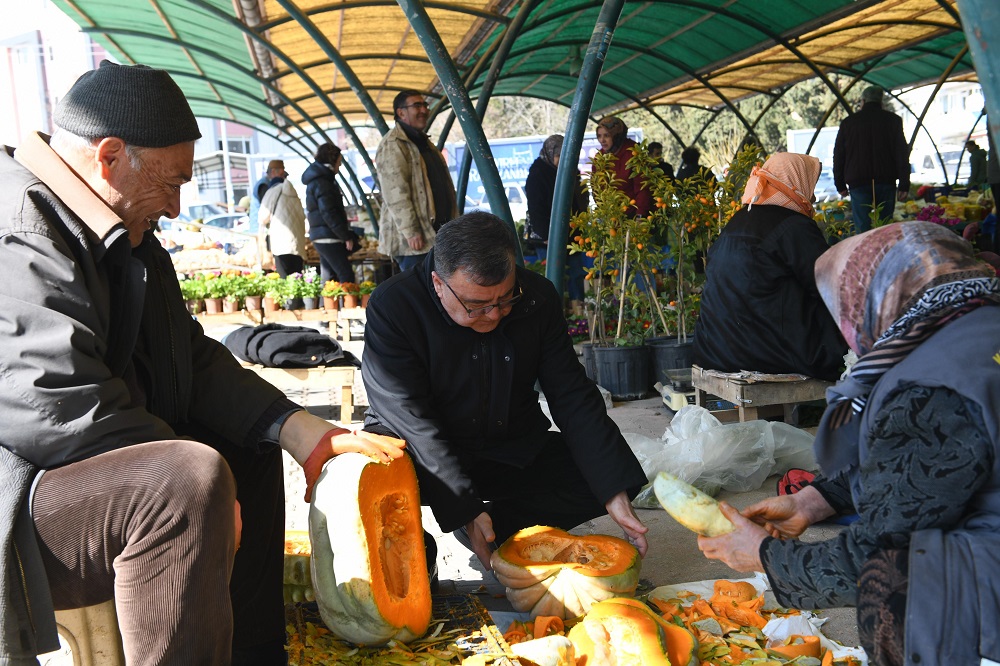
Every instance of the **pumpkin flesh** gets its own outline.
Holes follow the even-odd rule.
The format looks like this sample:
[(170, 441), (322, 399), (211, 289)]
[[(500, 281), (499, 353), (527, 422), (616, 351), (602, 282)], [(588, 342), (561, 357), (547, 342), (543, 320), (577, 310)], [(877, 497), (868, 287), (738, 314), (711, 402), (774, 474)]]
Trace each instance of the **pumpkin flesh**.
[(604, 535), (575, 536), (556, 528), (536, 526), (518, 531), (496, 550), (491, 557), (491, 565), (497, 578), (506, 588), (507, 597), (516, 611), (529, 613), (532, 618), (541, 615), (549, 615), (567, 619), (585, 614), (596, 602), (613, 597), (633, 594), (638, 583), (641, 561), (637, 550), (622, 539)]
[(596, 603), (583, 619), (570, 630), (568, 637), (574, 646), (578, 662), (590, 666), (670, 666), (671, 662), (667, 655), (667, 647), (664, 631), (653, 613), (647, 609), (618, 603), (612, 599)]
[(388, 464), (378, 463), (361, 454), (349, 453), (338, 456), (327, 463), (316, 484), (310, 509), (310, 535), (313, 546), (312, 577), (321, 616), (329, 629), (339, 637), (360, 645), (381, 645), (392, 639), (409, 642), (425, 634), (430, 621), (431, 603), (429, 580), (426, 564), (416, 477), (410, 457), (404, 455)]

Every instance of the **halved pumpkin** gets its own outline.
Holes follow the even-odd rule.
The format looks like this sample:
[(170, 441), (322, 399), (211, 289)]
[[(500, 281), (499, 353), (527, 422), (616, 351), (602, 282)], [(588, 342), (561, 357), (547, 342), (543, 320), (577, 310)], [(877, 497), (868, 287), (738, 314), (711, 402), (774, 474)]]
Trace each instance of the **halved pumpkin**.
[(530, 612), (530, 616), (551, 615), (567, 619), (585, 614), (596, 602), (613, 597), (632, 595), (638, 583), (641, 563), (638, 551), (625, 540), (607, 535), (576, 536), (553, 527), (535, 526), (521, 530), (512, 536), (492, 554), (491, 565), (497, 578), (506, 588), (507, 597), (516, 611)]
[(671, 661), (667, 655), (666, 637), (661, 624), (653, 613), (640, 604), (636, 606), (615, 603), (613, 599), (595, 603), (585, 617), (570, 630), (568, 637), (574, 646), (578, 662), (582, 666), (671, 666)]
[(392, 639), (409, 642), (425, 634), (431, 618), (431, 600), (420, 513), (420, 503), (416, 476), (410, 457), (405, 455), (387, 464), (378, 463), (363, 454), (347, 453), (336, 457), (326, 464), (315, 486), (309, 517), (312, 548), (312, 578), (321, 617), (329, 629), (339, 637), (360, 645), (381, 645)]

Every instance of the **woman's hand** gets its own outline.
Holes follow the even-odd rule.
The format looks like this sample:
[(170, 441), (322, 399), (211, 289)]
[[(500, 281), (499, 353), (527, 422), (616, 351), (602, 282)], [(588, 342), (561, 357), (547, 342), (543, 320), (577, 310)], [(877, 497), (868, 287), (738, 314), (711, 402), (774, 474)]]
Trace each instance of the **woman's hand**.
[(703, 554), (710, 559), (719, 560), (738, 572), (764, 571), (759, 555), (760, 545), (768, 534), (763, 528), (747, 519), (737, 510), (725, 502), (719, 502), (722, 513), (735, 525), (734, 531), (718, 537), (698, 536), (698, 545)]
[(797, 493), (774, 497), (763, 500), (743, 510), (742, 516), (762, 526), (768, 533), (777, 538), (795, 538), (801, 535), (810, 525), (833, 515), (834, 511), (818, 491), (811, 486), (807, 486)]

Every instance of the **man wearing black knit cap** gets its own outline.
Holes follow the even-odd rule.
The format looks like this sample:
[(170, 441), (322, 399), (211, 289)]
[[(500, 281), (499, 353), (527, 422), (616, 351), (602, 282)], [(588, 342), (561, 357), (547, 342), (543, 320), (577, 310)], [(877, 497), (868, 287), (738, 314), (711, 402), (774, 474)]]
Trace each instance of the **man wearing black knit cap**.
[(337, 453), (355, 449), (386, 460), (401, 455), (400, 445), (339, 429), (307, 413), (239, 364), (185, 313), (171, 260), (148, 231), (157, 218), (179, 214), (179, 187), (191, 178), (194, 144), (201, 134), (182, 92), (165, 71), (105, 62), (79, 79), (55, 108), (55, 135), (30, 134), (18, 148), (0, 151), (0, 421), (5, 427), (0, 439), (0, 663), (33, 663), (35, 655), (58, 647), (52, 608), (75, 608), (114, 599), (128, 664), (273, 664), (285, 662), (282, 591), (283, 485), (279, 445), (304, 466), (308, 483), (314, 482), (323, 463)]

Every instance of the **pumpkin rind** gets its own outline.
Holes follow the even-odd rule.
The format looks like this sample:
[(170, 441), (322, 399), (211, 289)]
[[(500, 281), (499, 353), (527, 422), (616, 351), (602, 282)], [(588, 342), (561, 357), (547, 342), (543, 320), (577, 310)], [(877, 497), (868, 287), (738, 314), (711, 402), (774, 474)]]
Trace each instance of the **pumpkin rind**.
[(722, 513), (716, 500), (673, 475), (665, 472), (660, 472), (653, 483), (654, 492), (661, 505), (678, 523), (699, 534), (710, 537), (719, 536), (734, 531), (734, 526)]
[(314, 489), (309, 518), (312, 547), (312, 580), (321, 617), (328, 628), (339, 637), (360, 645), (381, 645), (392, 639), (408, 643), (426, 633), (431, 617), (431, 596), (425, 556), (416, 475), (410, 458), (404, 455), (388, 464), (381, 464), (359, 453), (345, 453), (326, 463)]
[(614, 598), (605, 602), (641, 608), (649, 612), (660, 625), (665, 634), (666, 652), (672, 666), (698, 666), (698, 642), (695, 636), (687, 629), (671, 622), (658, 614), (644, 603), (636, 599), (622, 598)]
[(638, 583), (642, 561), (636, 549), (623, 539), (604, 535), (575, 536), (556, 528), (535, 526), (518, 531), (496, 550), (491, 557), (491, 566), (499, 582), (505, 586), (508, 599), (516, 611), (530, 613), (531, 617), (551, 615), (566, 619), (583, 615), (596, 603), (605, 599), (633, 594)]

